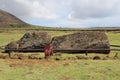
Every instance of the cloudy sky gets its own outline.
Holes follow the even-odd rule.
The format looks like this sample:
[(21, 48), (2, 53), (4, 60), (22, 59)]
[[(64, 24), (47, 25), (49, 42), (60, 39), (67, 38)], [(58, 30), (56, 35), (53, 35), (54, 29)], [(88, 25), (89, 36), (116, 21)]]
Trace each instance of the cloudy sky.
[(77, 27), (81, 28), (88, 27), (108, 27), (119, 27), (120, 25), (120, 0), (0, 0), (0, 9), (4, 10), (11, 13), (19, 18), (24, 21), (30, 24), (37, 25), (47, 26), (56, 27)]

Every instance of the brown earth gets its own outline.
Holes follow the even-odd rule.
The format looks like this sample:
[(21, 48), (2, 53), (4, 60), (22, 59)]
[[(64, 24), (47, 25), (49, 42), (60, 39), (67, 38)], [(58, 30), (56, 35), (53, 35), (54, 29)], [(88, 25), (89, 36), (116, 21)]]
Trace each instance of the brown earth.
[(5, 11), (1, 10), (0, 11), (0, 28), (6, 28), (19, 27), (23, 27), (28, 26), (28, 24), (24, 22), (15, 16)]
[(25, 66), (29, 67), (33, 67), (35, 65), (42, 65), (46, 67), (51, 66), (59, 66), (59, 65), (64, 63), (66, 61), (62, 62), (64, 61), (61, 62), (61, 61), (58, 62), (54, 60), (55, 61), (51, 60), (30, 60), (32, 59), (21, 60), (7, 59), (5, 59), (4, 62), (10, 66), (8, 67), (25, 67)]

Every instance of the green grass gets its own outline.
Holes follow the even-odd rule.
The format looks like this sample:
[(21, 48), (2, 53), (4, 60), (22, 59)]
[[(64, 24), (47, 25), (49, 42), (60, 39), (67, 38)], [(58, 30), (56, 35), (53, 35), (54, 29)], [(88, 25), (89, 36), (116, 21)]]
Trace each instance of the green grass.
[(11, 42), (11, 41), (15, 41), (20, 39), (23, 35), (24, 34), (18, 33), (1, 33), (0, 36), (0, 46), (6, 45), (7, 44)]
[(109, 33), (111, 32), (107, 33), (108, 38), (111, 45), (120, 45), (120, 33)]
[[(114, 55), (116, 54), (114, 53), (120, 53), (119, 51), (113, 51), (109, 54), (111, 58), (111, 59), (105, 60), (95, 60), (95, 61), (91, 59), (85, 60), (64, 60), (56, 61), (52, 59), (46, 60), (32, 60), (24, 59), (26, 60), (8, 59), (0, 59), (0, 80), (119, 80), (120, 78), (120, 68), (119, 70), (120, 64), (120, 54), (118, 55), (119, 59), (112, 59)], [(17, 31), (10, 33), (5, 32), (1, 33), (0, 34), (0, 46), (8, 44), (9, 42), (18, 40), (22, 37), (25, 32), (15, 32)], [(115, 45), (120, 45), (120, 33), (109, 33), (111, 32), (107, 33), (110, 44)], [(73, 33), (73, 31), (49, 31), (49, 32), (52, 36), (59, 36), (61, 35)], [(74, 57), (78, 54), (63, 54), (62, 57), (64, 58), (73, 57)], [(92, 54), (87, 55), (91, 57), (98, 55), (104, 58), (107, 55)], [(42, 57), (45, 55), (41, 54)], [(85, 54), (81, 54), (82, 56)]]
[[(14, 62), (15, 61), (9, 62), (11, 61), (1, 60), (0, 59), (2, 66), (0, 66), (0, 76), (2, 80), (119, 80), (120, 78), (120, 71), (119, 67), (120, 65), (120, 61), (116, 60), (109, 60), (105, 61), (101, 60), (97, 61), (89, 60), (85, 60), (67, 61), (57, 61), (59, 62), (51, 61), (46, 61), (42, 60), (42, 61), (33, 60), (30, 62), (35, 63), (37, 62), (38, 63), (33, 65), (35, 66), (31, 66), (25, 65), (25, 64), (30, 61), (16, 61), (15, 63), (19, 64), (19, 65), (12, 67), (10, 67), (10, 64), (13, 64)], [(65, 66), (66, 62), (68, 65)], [(44, 64), (41, 64), (42, 63)]]

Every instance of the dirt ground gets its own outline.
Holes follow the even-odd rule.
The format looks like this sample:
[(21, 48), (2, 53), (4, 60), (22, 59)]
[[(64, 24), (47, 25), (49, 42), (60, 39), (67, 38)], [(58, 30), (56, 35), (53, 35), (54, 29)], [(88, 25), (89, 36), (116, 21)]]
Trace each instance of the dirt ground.
[[(42, 59), (9, 59), (11, 58), (4, 59), (0, 59), (0, 75), (3, 80), (38, 80), (80, 80), (100, 80), (119, 80), (119, 74), (118, 74), (120, 71), (117, 67), (120, 66), (119, 62), (120, 60), (118, 59), (113, 59), (113, 57), (111, 57), (108, 61), (107, 59), (103, 59), (102, 56), (99, 56), (102, 58), (95, 60), (94, 61), (92, 56), (91, 58), (92, 55), (89, 55), (90, 57), (87, 57), (83, 55), (75, 55), (77, 54), (71, 55), (65, 54), (59, 57), (55, 55), (53, 57), (46, 59), (45, 60), (43, 56)], [(108, 77), (112, 75), (116, 77), (114, 77), (110, 78)], [(84, 79), (85, 78), (87, 79)]]

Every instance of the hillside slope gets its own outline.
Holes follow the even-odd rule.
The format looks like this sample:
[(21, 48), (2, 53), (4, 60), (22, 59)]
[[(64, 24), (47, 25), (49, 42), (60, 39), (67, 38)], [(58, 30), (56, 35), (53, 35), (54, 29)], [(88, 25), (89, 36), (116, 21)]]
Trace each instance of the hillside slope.
[(28, 26), (28, 24), (19, 19), (15, 16), (5, 11), (1, 10), (0, 11), (0, 28), (6, 28), (19, 27), (23, 27)]

